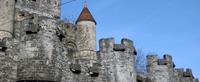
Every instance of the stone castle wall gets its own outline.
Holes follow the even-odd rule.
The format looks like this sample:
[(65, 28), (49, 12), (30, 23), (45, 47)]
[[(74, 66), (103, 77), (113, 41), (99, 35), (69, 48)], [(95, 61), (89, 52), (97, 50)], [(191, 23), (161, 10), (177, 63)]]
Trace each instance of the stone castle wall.
[(15, 1), (13, 0), (0, 0), (0, 11), (1, 9), (0, 16), (0, 41), (5, 37), (12, 37), (13, 31), (14, 18), (15, 8)]
[(153, 82), (162, 82), (160, 81), (165, 82), (198, 82), (198, 80), (193, 76), (192, 71), (191, 69), (186, 69), (186, 71), (183, 70), (185, 69), (175, 68), (175, 65), (172, 59), (171, 55), (165, 54), (163, 57), (163, 59), (161, 59), (156, 55), (148, 55), (147, 58), (148, 62), (147, 67), (147, 73), (148, 71), (147, 77), (151, 79), (152, 81)]
[[(67, 82), (144, 82), (148, 78), (154, 82), (199, 82), (192, 74), (191, 69), (184, 70), (184, 69), (174, 69), (175, 64), (174, 64), (170, 55), (166, 55), (161, 59), (154, 55), (146, 56), (149, 62), (147, 67), (148, 69), (148, 74), (143, 76), (136, 73), (134, 66), (135, 62), (136, 52), (133, 41), (126, 39), (122, 39), (120, 44), (116, 44), (113, 38), (107, 38), (101, 39), (99, 43), (100, 49), (99, 51), (96, 51), (96, 34), (95, 23), (89, 22), (83, 22), (79, 25), (75, 24), (67, 23), (59, 19), (60, 15), (60, 0), (0, 0), (0, 10), (3, 12), (0, 12), (0, 24), (4, 24), (0, 26), (1, 41), (0, 42), (0, 82)], [(80, 53), (80, 50), (87, 50), (83, 53)], [(142, 81), (139, 81), (139, 76), (141, 76)], [(4, 25), (5, 20), (9, 22)], [(7, 5), (9, 7), (2, 7)]]
[(100, 73), (103, 74), (98, 77), (102, 78), (102, 81), (99, 82), (136, 82), (136, 73), (134, 67), (135, 55), (137, 55), (133, 52), (135, 52), (135, 48), (133, 46), (133, 42), (127, 39), (122, 39), (121, 44), (115, 44), (113, 38), (110, 38), (106, 39), (101, 39), (99, 43), (100, 43), (100, 50), (98, 54), (100, 57), (100, 64), (102, 65), (101, 68)]

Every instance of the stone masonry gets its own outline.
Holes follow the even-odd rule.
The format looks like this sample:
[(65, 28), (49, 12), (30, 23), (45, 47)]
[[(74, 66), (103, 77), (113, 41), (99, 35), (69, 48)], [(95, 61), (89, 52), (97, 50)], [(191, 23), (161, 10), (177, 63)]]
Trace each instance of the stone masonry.
[(148, 55), (147, 58), (148, 62), (146, 75), (140, 74), (136, 72), (134, 67), (137, 54), (136, 50), (134, 46), (134, 42), (128, 39), (124, 38), (122, 39), (120, 44), (115, 43), (114, 38), (104, 38), (99, 41), (99, 51), (96, 50), (96, 22), (94, 18), (90, 12), (86, 4), (85, 4), (83, 9), (75, 24), (71, 23), (67, 23), (60, 19), (60, 0), (0, 0), (0, 68), (0, 82), (199, 82), (197, 78), (194, 77), (191, 69), (176, 68), (171, 56), (167, 54), (161, 59), (156, 56), (158, 55)]

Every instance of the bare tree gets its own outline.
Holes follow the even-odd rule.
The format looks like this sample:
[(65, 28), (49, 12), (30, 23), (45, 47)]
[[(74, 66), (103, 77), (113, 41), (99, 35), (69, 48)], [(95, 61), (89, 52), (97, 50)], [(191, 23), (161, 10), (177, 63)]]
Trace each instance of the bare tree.
[(65, 23), (70, 23), (75, 24), (75, 17), (73, 16), (68, 16), (70, 17), (66, 17), (62, 19)]
[(136, 72), (144, 74), (147, 74), (147, 68), (146, 70), (147, 60), (143, 52), (142, 53), (142, 49), (138, 49), (137, 52), (138, 52), (137, 55), (135, 65)]

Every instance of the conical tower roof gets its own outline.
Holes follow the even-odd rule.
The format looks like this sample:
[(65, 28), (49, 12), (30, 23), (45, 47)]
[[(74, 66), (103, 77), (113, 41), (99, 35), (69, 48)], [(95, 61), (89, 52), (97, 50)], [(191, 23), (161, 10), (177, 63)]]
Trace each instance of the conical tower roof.
[(94, 18), (90, 12), (88, 8), (86, 3), (85, 2), (84, 7), (81, 13), (76, 22), (77, 23), (81, 21), (91, 21), (95, 23), (96, 25), (96, 22)]

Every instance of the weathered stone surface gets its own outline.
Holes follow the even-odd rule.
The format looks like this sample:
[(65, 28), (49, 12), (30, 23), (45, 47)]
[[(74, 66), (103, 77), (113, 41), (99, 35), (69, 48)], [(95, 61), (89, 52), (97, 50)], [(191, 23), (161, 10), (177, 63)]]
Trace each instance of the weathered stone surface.
[(163, 59), (159, 59), (156, 55), (151, 55), (147, 56), (148, 62), (147, 68), (148, 73), (145, 75), (137, 74), (134, 67), (135, 63), (135, 57), (137, 54), (133, 41), (125, 38), (122, 39), (120, 44), (115, 44), (114, 38), (104, 38), (99, 41), (99, 51), (96, 50), (96, 21), (86, 20), (80, 20), (74, 24), (65, 22), (59, 19), (60, 15), (60, 0), (0, 0), (0, 44), (0, 82), (198, 82), (198, 79), (193, 76), (191, 69), (174, 69), (174, 64), (171, 55), (164, 55)]
[[(99, 53), (101, 61), (100, 61), (102, 66), (101, 68), (101, 72), (99, 72), (103, 74), (98, 76), (101, 78), (103, 78), (101, 82), (136, 82), (136, 74), (133, 66), (134, 64), (135, 59), (135, 55), (133, 54), (127, 53), (130, 51), (113, 51), (114, 41), (112, 38), (107, 38), (109, 39), (101, 39), (100, 46), (101, 44), (100, 48), (100, 52)], [(104, 51), (104, 49), (109, 50), (111, 51)], [(108, 45), (103, 45), (105, 44), (110, 44)], [(129, 48), (132, 49), (134, 48)]]
[(30, 12), (31, 13), (35, 13), (41, 16), (44, 16), (54, 18), (60, 18), (60, 0), (12, 0), (16, 2), (15, 8), (17, 8), (21, 10)]
[(1, 9), (0, 14), (0, 41), (5, 37), (12, 37), (13, 31), (14, 16), (15, 12), (14, 13), (15, 9), (15, 1), (13, 0), (0, 0), (0, 11)]

